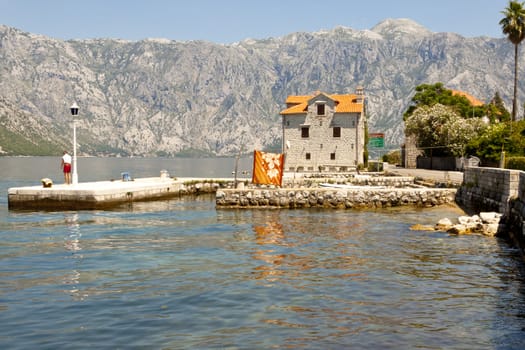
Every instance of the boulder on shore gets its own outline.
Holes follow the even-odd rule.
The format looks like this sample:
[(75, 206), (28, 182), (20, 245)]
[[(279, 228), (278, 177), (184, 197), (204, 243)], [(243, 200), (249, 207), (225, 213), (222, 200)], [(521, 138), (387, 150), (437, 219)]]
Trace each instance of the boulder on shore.
[(451, 234), (481, 234), (489, 236), (494, 236), (503, 228), (500, 222), (502, 216), (503, 215), (495, 212), (485, 212), (478, 215), (468, 216), (462, 216), (458, 217), (457, 223), (453, 223), (449, 218), (442, 219), (436, 224), (435, 228), (436, 230), (445, 231)]
[(457, 218), (457, 222), (455, 223), (448, 218), (440, 219), (437, 224), (433, 226), (418, 224), (412, 226), (410, 230), (429, 231), (445, 231), (450, 234), (460, 235), (463, 234), (480, 234), (488, 236), (495, 236), (500, 232), (504, 230), (504, 224), (500, 223), (502, 214), (494, 212), (483, 212), (478, 215), (468, 216), (461, 216)]
[(453, 226), (453, 224), (451, 220), (447, 218), (442, 218), (444, 219), (439, 220), (435, 227), (435, 230), (444, 231), (448, 230), (449, 228)]

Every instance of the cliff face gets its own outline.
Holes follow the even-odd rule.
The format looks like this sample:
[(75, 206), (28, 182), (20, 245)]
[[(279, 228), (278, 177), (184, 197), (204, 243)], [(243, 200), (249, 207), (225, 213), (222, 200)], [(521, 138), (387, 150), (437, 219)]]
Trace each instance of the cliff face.
[(315, 33), (294, 33), (284, 37), (261, 40), (247, 40), (229, 45), (223, 45), (200, 41), (182, 42), (152, 39), (134, 42), (106, 39), (62, 41), (23, 32), (0, 25), (0, 152), (16, 153), (1, 135), (8, 134), (19, 143), (31, 144), (35, 135), (59, 149), (70, 143), (71, 128), (69, 106), (75, 101), (81, 106), (78, 133), (81, 153), (97, 154), (172, 155), (182, 152), (222, 155), (233, 155), (242, 147), (246, 150), (279, 146), (282, 133), (279, 113), (287, 96), (306, 94), (319, 90), (331, 93), (353, 93), (358, 85), (363, 86), (367, 95), (369, 128), (371, 132), (385, 132), (387, 144), (399, 145), (403, 139), (402, 115), (410, 101), (415, 87), (423, 83), (443, 82), (447, 87), (468, 92), (486, 102), (498, 91), (509, 106), (512, 97), (513, 61), (513, 46), (504, 38), (466, 38), (452, 33), (433, 33), (409, 20), (386, 20), (370, 30), (358, 31), (342, 27)]

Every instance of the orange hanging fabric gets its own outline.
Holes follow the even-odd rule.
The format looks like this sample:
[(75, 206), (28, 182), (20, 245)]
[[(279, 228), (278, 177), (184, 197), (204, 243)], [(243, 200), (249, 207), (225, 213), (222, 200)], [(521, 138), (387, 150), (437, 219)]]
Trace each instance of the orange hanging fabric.
[(255, 150), (254, 153), (254, 160), (252, 182), (255, 184), (272, 184), (278, 186), (282, 186), (282, 181), (284, 162), (284, 154), (268, 153)]

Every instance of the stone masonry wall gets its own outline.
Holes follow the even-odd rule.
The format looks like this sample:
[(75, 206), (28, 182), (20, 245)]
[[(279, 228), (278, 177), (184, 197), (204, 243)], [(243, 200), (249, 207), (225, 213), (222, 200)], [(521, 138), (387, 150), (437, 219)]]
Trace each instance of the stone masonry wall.
[(525, 256), (525, 186), (525, 172), (520, 172), (519, 177), (519, 184), (516, 197), (510, 198), (509, 207), (508, 212), (506, 216), (506, 220), (511, 232), (511, 236), (517, 245), (519, 245)]
[(470, 167), (465, 169), (463, 183), (458, 192), (457, 202), (467, 207), (477, 210), (490, 211), (494, 211), (505, 214), (508, 207), (508, 203), (511, 198), (517, 197), (520, 175), (520, 171), (516, 170), (493, 168)]
[(456, 194), (456, 189), (432, 189), (428, 188), (406, 189), (369, 189), (363, 188), (359, 189), (297, 188), (295, 189), (246, 189), (242, 190), (232, 189), (226, 189), (218, 190), (216, 194), (216, 204), (218, 208), (266, 208), (270, 207), (277, 208), (312, 208), (310, 207), (347, 209), (354, 208), (381, 208), (408, 205), (423, 207), (429, 207), (453, 202)]
[(503, 222), (506, 223), (506, 231), (501, 234), (508, 235), (521, 250), (525, 253), (525, 227), (524, 223), (525, 217), (525, 172), (516, 170), (493, 168), (482, 168), (473, 167), (465, 169), (463, 184), (458, 190), (456, 199), (457, 203), (471, 209), (478, 211), (495, 211), (503, 214)]

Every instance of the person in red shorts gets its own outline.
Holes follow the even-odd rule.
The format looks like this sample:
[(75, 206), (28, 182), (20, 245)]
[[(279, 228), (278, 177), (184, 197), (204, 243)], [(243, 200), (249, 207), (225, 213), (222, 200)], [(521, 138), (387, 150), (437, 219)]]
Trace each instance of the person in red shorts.
[(70, 155), (69, 155), (67, 151), (64, 151), (63, 156), (61, 160), (61, 167), (63, 170), (64, 176), (64, 180), (66, 184), (71, 184), (71, 161), (72, 159)]

